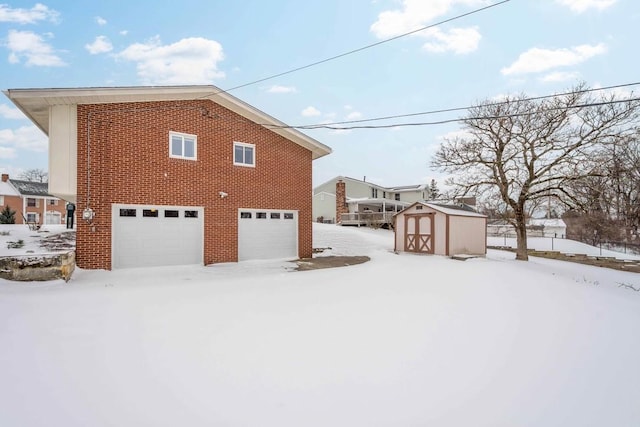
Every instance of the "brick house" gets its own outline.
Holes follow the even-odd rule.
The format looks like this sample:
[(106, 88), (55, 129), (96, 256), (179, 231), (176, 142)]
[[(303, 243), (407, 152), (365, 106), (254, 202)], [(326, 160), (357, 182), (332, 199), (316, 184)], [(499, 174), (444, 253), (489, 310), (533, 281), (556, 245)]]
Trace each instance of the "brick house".
[(10, 179), (8, 174), (2, 174), (2, 183), (0, 187), (0, 209), (8, 205), (16, 212), (15, 218), (16, 224), (23, 224), (25, 217), (28, 223), (41, 225), (48, 224), (63, 224), (66, 216), (66, 202), (48, 193), (48, 184), (44, 183), (21, 180)]
[(8, 205), (11, 210), (16, 212), (15, 217), (16, 224), (20, 224), (24, 223), (20, 214), (23, 209), (23, 202), (19, 192), (13, 187), (9, 181), (9, 174), (2, 174), (2, 178), (0, 182), (0, 210), (4, 209)]
[(77, 229), (76, 258), (79, 268), (102, 269), (181, 264), (207, 264), (252, 259), (311, 257), (312, 250), (312, 160), (330, 153), (330, 148), (213, 86), (197, 86), (51, 89), (15, 89), (4, 92), (49, 138), (49, 193), (76, 203), (78, 220)]

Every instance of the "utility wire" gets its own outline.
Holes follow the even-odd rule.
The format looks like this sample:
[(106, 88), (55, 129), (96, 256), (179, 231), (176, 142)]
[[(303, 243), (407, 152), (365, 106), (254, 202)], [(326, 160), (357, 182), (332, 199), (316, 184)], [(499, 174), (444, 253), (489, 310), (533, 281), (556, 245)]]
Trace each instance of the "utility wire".
[(407, 36), (413, 34), (463, 18), (489, 9), (506, 3), (512, 0), (502, 0), (502, 1), (459, 15), (401, 34), (381, 41), (358, 48), (324, 59), (302, 66), (246, 83), (223, 90), (220, 90), (207, 95), (202, 96), (202, 98), (223, 93), (225, 93), (269, 80), (286, 75), (309, 68), (328, 62), (384, 44)]
[(473, 120), (498, 119), (503, 118), (527, 116), (537, 114), (541, 112), (583, 108), (615, 104), (636, 101), (640, 101), (640, 97), (619, 100), (605, 101), (567, 106), (563, 106), (543, 109), (535, 111), (488, 116), (478, 116), (440, 120), (441, 121), (405, 123), (399, 123), (383, 125), (366, 125), (344, 126), (336, 126), (335, 124), (313, 125), (313, 127), (297, 126), (285, 126), (281, 127), (275, 126), (270, 127), (275, 128), (316, 129), (346, 130), (359, 129), (374, 129), (419, 126), (423, 126), (436, 125)]
[[(423, 115), (428, 115), (467, 110), (479, 106), (488, 107), (504, 105), (515, 101), (497, 101), (497, 102), (471, 106), (461, 107), (457, 107), (420, 112), (378, 117), (374, 118), (345, 121), (326, 123), (302, 125), (278, 125), (264, 124), (262, 125), (273, 129), (278, 128), (313, 129), (323, 128), (336, 129), (365, 128), (366, 127), (329, 127), (333, 126), (357, 123), (362, 123), (374, 121), (380, 121), (400, 118), (413, 117)], [(516, 100), (519, 102), (525, 102), (577, 94), (621, 88), (640, 85), (640, 81), (631, 83), (621, 84), (598, 88), (593, 88), (576, 91), (525, 98)], [(454, 122), (462, 119), (451, 119), (449, 120), (434, 122), (429, 122), (429, 124), (441, 124)], [(394, 127), (398, 125), (389, 125), (385, 127)], [(599, 103), (592, 105), (600, 105)]]

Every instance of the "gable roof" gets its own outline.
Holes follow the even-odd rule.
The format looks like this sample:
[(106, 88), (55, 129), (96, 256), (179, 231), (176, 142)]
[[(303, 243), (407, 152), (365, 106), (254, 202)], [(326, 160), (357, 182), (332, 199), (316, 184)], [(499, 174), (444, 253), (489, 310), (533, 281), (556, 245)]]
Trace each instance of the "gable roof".
[(48, 192), (48, 183), (46, 183), (18, 180), (13, 180), (12, 178), (11, 183), (18, 192), (23, 196), (31, 196), (52, 197)]
[(9, 182), (1, 181), (0, 182), (0, 196), (20, 196), (20, 194)]
[(208, 99), (258, 124), (311, 151), (313, 160), (331, 153), (331, 148), (293, 128), (288, 128), (286, 124), (212, 85), (194, 85), (193, 86), (133, 87), (56, 88), (26, 89), (11, 89), (3, 91), (8, 98), (48, 136), (49, 130), (49, 107), (55, 105), (107, 104), (115, 103), (166, 101)]
[(386, 187), (375, 183), (346, 176), (337, 176), (315, 187), (316, 188), (320, 187), (333, 181), (343, 180), (349, 180), (354, 182), (366, 184), (387, 192), (402, 192), (417, 191), (421, 191), (428, 185), (424, 184), (410, 185), (406, 186)]

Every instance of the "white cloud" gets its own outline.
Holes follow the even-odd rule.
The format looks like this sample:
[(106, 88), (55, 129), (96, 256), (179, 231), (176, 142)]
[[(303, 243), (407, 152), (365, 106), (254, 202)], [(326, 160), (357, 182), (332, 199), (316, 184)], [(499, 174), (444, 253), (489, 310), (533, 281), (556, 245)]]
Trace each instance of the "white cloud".
[(11, 8), (6, 4), (0, 4), (0, 22), (9, 22), (21, 24), (33, 24), (39, 21), (47, 20), (53, 22), (57, 22), (60, 14), (54, 10), (42, 4), (38, 3), (30, 9), (16, 8)]
[[(0, 146), (0, 158), (3, 159), (8, 159), (15, 158), (16, 156), (16, 150), (13, 148)], [(0, 137), (2, 132), (3, 131), (0, 131)]]
[(575, 72), (553, 72), (540, 77), (540, 81), (547, 83), (564, 82), (569, 81), (573, 81), (578, 79), (581, 73)]
[(319, 110), (312, 106), (309, 106), (302, 110), (301, 115), (305, 117), (314, 117), (319, 116), (322, 114)]
[(605, 53), (607, 49), (605, 44), (601, 43), (596, 45), (580, 45), (568, 49), (566, 48), (551, 50), (553, 49), (532, 48), (527, 51), (522, 53), (516, 61), (508, 67), (503, 68), (500, 72), (504, 75), (514, 75), (543, 72), (557, 67), (570, 66), (576, 65), (585, 61), (591, 57)]
[(292, 86), (286, 86), (274, 85), (270, 87), (267, 90), (268, 93), (293, 93), (298, 92), (296, 88)]
[(346, 110), (352, 110), (353, 108), (353, 106), (347, 104), (346, 106), (345, 104), (343, 108)]
[(0, 117), (7, 119), (23, 119), (27, 118), (25, 116), (19, 109), (8, 106), (4, 104), (0, 104)]
[(55, 54), (53, 49), (49, 44), (45, 42), (41, 36), (29, 31), (9, 30), (7, 41), (7, 46), (10, 50), (9, 63), (17, 63), (26, 58), (26, 66), (63, 66), (67, 65), (62, 59)]
[(107, 20), (99, 16), (96, 16), (95, 19), (96, 23), (101, 26), (103, 26), (107, 24)]
[(105, 36), (97, 36), (93, 43), (84, 45), (90, 54), (97, 54), (109, 52), (113, 50), (113, 46), (109, 39)]
[(477, 50), (480, 41), (482, 37), (476, 26), (468, 28), (454, 28), (446, 32), (434, 27), (424, 32), (434, 40), (426, 43), (422, 46), (425, 50), (436, 53), (442, 53), (451, 51), (457, 54), (465, 54)]
[(21, 127), (15, 130), (9, 129), (4, 129), (0, 130), (0, 148), (4, 148), (6, 152), (12, 152), (14, 153), (18, 150), (25, 150), (37, 152), (45, 152), (48, 148), (48, 139), (38, 128), (33, 125)]
[[(401, 9), (383, 11), (378, 16), (378, 20), (371, 25), (370, 30), (378, 38), (385, 39), (400, 35), (426, 26), (437, 18), (447, 14), (455, 5), (463, 5), (469, 7), (488, 4), (485, 0), (403, 0)], [(425, 50), (432, 52), (446, 52), (451, 51), (459, 54), (472, 52), (477, 49), (481, 36), (476, 26), (469, 28), (453, 28), (446, 32), (436, 28), (429, 29), (415, 33), (414, 35), (427, 39), (427, 43), (423, 46)]]
[(573, 11), (579, 13), (585, 12), (586, 10), (591, 9), (603, 10), (615, 4), (618, 0), (555, 0), (560, 4), (569, 7)]
[(198, 37), (186, 38), (170, 45), (162, 45), (159, 37), (157, 36), (145, 43), (134, 43), (115, 56), (120, 59), (137, 63), (137, 74), (145, 84), (207, 84), (216, 79), (225, 78), (225, 73), (218, 69), (218, 63), (224, 59), (223, 47), (216, 41)]
[(363, 117), (362, 113), (358, 111), (353, 111), (347, 115), (346, 118), (348, 120), (357, 120)]
[(128, 30), (121, 30), (119, 33), (119, 34), (124, 36), (128, 34)]

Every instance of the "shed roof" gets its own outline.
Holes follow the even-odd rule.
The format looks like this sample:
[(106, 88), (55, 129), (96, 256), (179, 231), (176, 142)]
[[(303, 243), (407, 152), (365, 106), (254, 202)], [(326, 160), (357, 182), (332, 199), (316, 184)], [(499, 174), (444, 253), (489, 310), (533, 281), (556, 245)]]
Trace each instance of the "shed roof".
[(447, 215), (485, 218), (487, 216), (474, 211), (470, 211), (468, 207), (465, 207), (457, 205), (450, 205), (438, 204), (423, 202), (418, 201), (405, 208), (405, 209), (397, 214), (396, 215), (401, 214), (407, 210), (417, 205), (421, 205), (426, 206), (432, 209), (443, 213)]
[(332, 150), (327, 146), (295, 129), (289, 127), (282, 122), (213, 85), (191, 85), (193, 86), (134, 87), (57, 88), (11, 89), (4, 91), (5, 95), (48, 136), (49, 130), (49, 107), (55, 105), (107, 104), (114, 103), (188, 100), (208, 99), (284, 137), (297, 144), (310, 150), (314, 159), (330, 154)]

